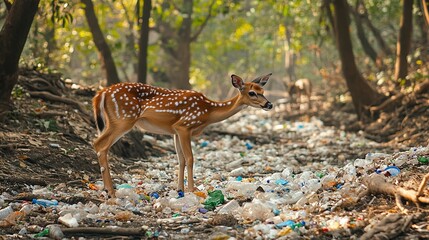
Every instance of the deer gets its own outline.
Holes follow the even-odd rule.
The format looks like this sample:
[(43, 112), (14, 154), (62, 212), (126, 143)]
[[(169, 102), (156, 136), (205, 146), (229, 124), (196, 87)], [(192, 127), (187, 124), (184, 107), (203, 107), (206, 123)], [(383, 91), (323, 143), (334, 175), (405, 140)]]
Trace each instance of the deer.
[(308, 109), (311, 110), (311, 101), (312, 85), (310, 80), (305, 78), (303, 79), (299, 79), (294, 82), (290, 83), (288, 86), (288, 92), (292, 103), (298, 104), (298, 108), (300, 111), (303, 97), (305, 95), (308, 102)]
[(111, 146), (135, 126), (150, 133), (172, 135), (179, 164), (177, 190), (184, 192), (184, 171), (186, 166), (189, 193), (195, 191), (194, 184), (193, 169), (194, 159), (191, 144), (191, 137), (199, 136), (208, 125), (225, 120), (248, 106), (262, 109), (267, 111), (273, 108), (273, 104), (264, 96), (264, 88), (272, 73), (255, 78), (252, 82), (246, 82), (240, 77), (236, 75), (231, 75), (231, 82), (233, 87), (239, 90), (234, 97), (225, 101), (217, 101), (211, 100), (201, 93), (193, 90), (168, 89), (140, 83), (119, 83), (99, 91), (93, 98), (93, 110), (98, 136), (92, 143), (97, 155), (104, 187), (110, 197), (115, 197), (115, 191), (110, 173), (107, 154)]

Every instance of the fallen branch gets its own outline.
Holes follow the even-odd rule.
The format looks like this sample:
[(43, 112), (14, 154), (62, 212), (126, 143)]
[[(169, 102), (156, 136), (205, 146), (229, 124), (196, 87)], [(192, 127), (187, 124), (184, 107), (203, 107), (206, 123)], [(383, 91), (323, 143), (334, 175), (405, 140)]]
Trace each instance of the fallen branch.
[(412, 202), (416, 205), (419, 210), (421, 203), (429, 204), (429, 197), (423, 197), (423, 191), (429, 179), (429, 174), (425, 175), (420, 184), (418, 191), (410, 190), (399, 187), (390, 183), (386, 182), (384, 176), (377, 174), (373, 174), (363, 180), (364, 184), (368, 187), (368, 192), (375, 194), (384, 194), (393, 195), (395, 198), (396, 204), (401, 211), (405, 213), (408, 211), (404, 206), (401, 199), (405, 199)]
[(127, 236), (141, 236), (145, 235), (145, 230), (141, 228), (131, 228), (109, 227), (104, 227), (106, 228), (98, 227), (78, 227), (74, 228), (61, 228), (62, 232), (66, 235), (84, 235), (82, 234), (91, 235), (106, 235)]
[(366, 233), (361, 236), (360, 240), (375, 239), (392, 239), (404, 232), (408, 229), (414, 216), (410, 215), (396, 214), (390, 214), (385, 217), (379, 222), (375, 223), (373, 227), (369, 229)]
[(82, 113), (83, 113), (86, 115), (88, 115), (81, 104), (81, 103), (75, 101), (71, 99), (64, 97), (57, 96), (45, 91), (36, 92), (34, 91), (30, 91), (29, 93), (31, 97), (37, 97), (46, 100), (50, 101), (59, 102), (74, 106), (77, 109)]
[(420, 94), (429, 90), (429, 80), (426, 81), (416, 86), (413, 92), (411, 93), (407, 93), (407, 94), (402, 92), (389, 98), (379, 105), (378, 106), (374, 106), (369, 109), (372, 113), (377, 112), (382, 110), (389, 111), (391, 107), (392, 107), (397, 103), (401, 101), (404, 97), (409, 95), (412, 94), (416, 95)]
[(89, 123), (91, 123), (91, 118), (82, 105), (82, 104), (76, 101), (69, 98), (57, 96), (45, 91), (38, 92), (34, 91), (30, 91), (29, 93), (31, 97), (35, 97), (50, 101), (64, 103), (72, 106), (76, 108), (77, 110), (83, 114), (83, 119)]

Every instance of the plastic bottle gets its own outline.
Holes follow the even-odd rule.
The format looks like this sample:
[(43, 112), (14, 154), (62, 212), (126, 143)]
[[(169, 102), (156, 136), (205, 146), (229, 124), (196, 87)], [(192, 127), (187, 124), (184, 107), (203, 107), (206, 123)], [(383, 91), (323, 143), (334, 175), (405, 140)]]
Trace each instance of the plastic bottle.
[(121, 188), (116, 191), (116, 196), (117, 198), (121, 198), (128, 199), (130, 201), (138, 201), (140, 198), (140, 196), (136, 193), (134, 188)]
[(64, 238), (64, 234), (60, 228), (59, 226), (55, 225), (48, 225), (47, 227), (49, 230), (49, 237), (57, 240), (62, 239)]
[(168, 202), (168, 207), (172, 209), (174, 211), (188, 212), (194, 210), (196, 210), (200, 204), (199, 201), (199, 197), (192, 193), (188, 193), (190, 194), (186, 194), (184, 197), (178, 198), (171, 198)]
[(246, 219), (253, 221), (258, 220), (264, 221), (269, 218), (274, 216), (274, 215), (271, 210), (268, 206), (262, 203), (258, 203), (250, 202), (251, 203), (246, 203), (243, 208), (242, 215), (243, 218)]
[(69, 213), (61, 217), (59, 217), (58, 221), (66, 226), (70, 228), (74, 227), (78, 227), (79, 225), (76, 218), (74, 217)]
[(226, 204), (220, 209), (219, 209), (218, 213), (221, 214), (233, 214), (237, 213), (240, 209), (241, 208), (238, 202), (235, 199), (230, 201)]
[(3, 220), (4, 219), (12, 213), (13, 213), (13, 210), (11, 206), (9, 206), (5, 208), (0, 210), (0, 220)]
[(35, 238), (39, 237), (43, 237), (49, 235), (49, 230), (50, 229), (46, 228), (45, 229), (38, 233), (33, 237), (37, 237)]
[(35, 204), (40, 205), (45, 207), (56, 206), (58, 205), (58, 201), (57, 200), (53, 200), (39, 199), (32, 199), (32, 203)]

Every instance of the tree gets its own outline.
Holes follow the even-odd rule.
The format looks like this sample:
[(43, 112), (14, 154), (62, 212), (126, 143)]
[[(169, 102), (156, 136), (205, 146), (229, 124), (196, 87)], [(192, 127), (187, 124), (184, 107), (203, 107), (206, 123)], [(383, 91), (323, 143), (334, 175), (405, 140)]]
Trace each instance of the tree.
[(101, 65), (101, 69), (102, 67), (104, 73), (107, 80), (107, 85), (109, 86), (116, 83), (119, 83), (120, 81), (114, 60), (111, 53), (110, 48), (105, 39), (100, 27), (94, 10), (94, 6), (92, 0), (81, 0), (85, 7), (85, 14), (90, 30), (92, 34), (94, 43), (98, 50), (100, 55)]
[(349, 28), (350, 23), (348, 6), (346, 0), (333, 0), (334, 10), (334, 18), (336, 33), (338, 51), (340, 56), (342, 67), (342, 72), (347, 84), (347, 86), (351, 94), (355, 110), (360, 120), (363, 120), (367, 112), (367, 107), (378, 103), (381, 99), (382, 95), (375, 91), (362, 76), (357, 67), (354, 56)]
[(378, 59), (377, 53), (373, 47), (372, 46), (367, 37), (362, 23), (361, 16), (362, 15), (358, 14), (359, 2), (357, 2), (356, 7), (356, 9), (352, 9), (350, 5), (349, 8), (354, 18), (358, 37), (364, 51), (367, 55), (373, 62), (377, 64), (377, 57)]
[[(193, 11), (194, 5), (193, 0), (183, 0), (182, 6), (175, 5), (174, 1), (164, 1), (161, 5), (161, 14), (157, 15), (155, 29), (160, 35), (161, 47), (167, 55), (166, 61), (167, 65), (166, 73), (174, 88), (189, 89), (191, 88), (189, 81), (189, 73), (191, 65), (191, 43), (196, 41), (198, 37), (201, 33), (212, 15), (212, 8), (216, 1), (212, 0), (209, 6), (207, 15), (196, 30), (192, 31), (193, 21)], [(178, 23), (170, 21), (172, 17), (167, 18), (164, 14), (169, 11), (172, 12), (179, 12)]]
[(9, 10), (4, 24), (0, 32), (0, 114), (11, 109), (11, 93), (15, 84), (16, 84), (18, 77), (18, 63), (26, 41), (33, 20), (38, 8), (39, 0), (15, 0), (12, 5), (9, 5)]
[(152, 0), (144, 0), (143, 11), (142, 20), (141, 18), (140, 35), (139, 44), (138, 67), (138, 82), (145, 83), (147, 82), (147, 63), (148, 51), (149, 29), (149, 23), (150, 15), (152, 7)]
[(397, 44), (396, 52), (395, 75), (395, 80), (400, 81), (404, 81), (407, 83), (406, 77), (408, 74), (408, 67), (407, 56), (410, 50), (411, 45), (412, 31), (412, 22), (413, 0), (403, 0), (403, 6), (401, 19), (400, 24), (400, 29)]
[(360, 9), (358, 13), (360, 17), (362, 22), (367, 25), (368, 29), (369, 28), (377, 42), (383, 53), (388, 56), (392, 55), (392, 52), (388, 46), (388, 45), (382, 36), (379, 29), (376, 28), (369, 18), (367, 8), (366, 10), (365, 3), (361, 0), (357, 0), (356, 7)]

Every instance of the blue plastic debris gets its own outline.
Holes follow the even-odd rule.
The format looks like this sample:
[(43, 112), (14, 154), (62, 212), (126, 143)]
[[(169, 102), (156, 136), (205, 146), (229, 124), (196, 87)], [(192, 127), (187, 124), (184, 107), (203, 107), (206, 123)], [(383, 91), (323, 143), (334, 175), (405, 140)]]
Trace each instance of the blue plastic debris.
[(283, 186), (288, 184), (288, 181), (284, 179), (277, 179), (275, 183), (278, 185), (282, 185)]
[(295, 223), (293, 220), (287, 220), (287, 221), (276, 224), (276, 227), (279, 228), (287, 227), (288, 226), (292, 228), (293, 225), (294, 227)]
[(207, 141), (203, 141), (200, 145), (200, 147), (204, 147), (208, 146), (209, 142)]
[(178, 198), (183, 198), (185, 194), (182, 190), (179, 190), (178, 193)]
[(248, 143), (245, 143), (245, 145), (247, 149), (247, 150), (251, 150), (253, 147), (250, 143), (246, 142)]
[(32, 203), (35, 204), (40, 205), (45, 207), (54, 206), (58, 205), (58, 201), (57, 200), (53, 200), (39, 199), (32, 199)]
[(117, 185), (117, 187), (115, 188), (120, 189), (130, 189), (135, 188), (129, 184), (125, 183), (123, 184)]
[(159, 194), (156, 192), (154, 192), (150, 194), (151, 197), (157, 199), (159, 198)]
[(208, 210), (204, 208), (198, 208), (198, 210), (199, 212), (204, 214), (208, 212)]

